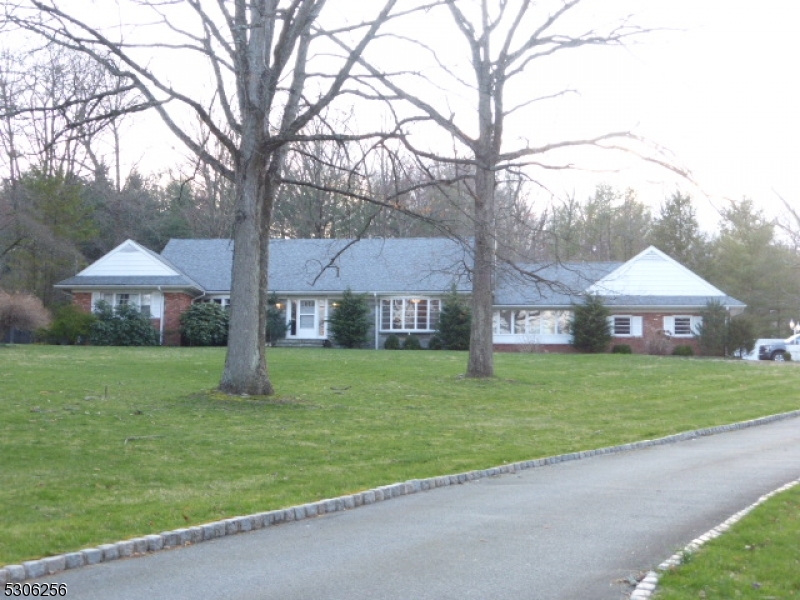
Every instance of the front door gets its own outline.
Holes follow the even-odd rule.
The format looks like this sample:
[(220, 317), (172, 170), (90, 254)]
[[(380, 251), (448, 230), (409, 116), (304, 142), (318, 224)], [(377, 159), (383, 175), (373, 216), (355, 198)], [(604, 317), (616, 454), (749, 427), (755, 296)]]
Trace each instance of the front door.
[(289, 316), (291, 327), (288, 333), (288, 337), (300, 339), (317, 339), (324, 338), (325, 332), (325, 311), (327, 302), (325, 300), (307, 299), (300, 299), (290, 301), (291, 313)]

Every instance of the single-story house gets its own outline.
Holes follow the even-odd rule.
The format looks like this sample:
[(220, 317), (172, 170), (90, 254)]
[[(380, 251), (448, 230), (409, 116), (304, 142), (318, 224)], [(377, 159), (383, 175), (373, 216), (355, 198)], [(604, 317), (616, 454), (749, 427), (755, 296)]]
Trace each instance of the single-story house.
[[(744, 304), (722, 292), (656, 248), (650, 247), (626, 262), (498, 266), (494, 295), (494, 343), (497, 350), (569, 351), (571, 339), (567, 326), (572, 308), (586, 294), (599, 294), (612, 312), (610, 322), (614, 343), (629, 344), (635, 352), (668, 351), (672, 345), (694, 343), (693, 336), (702, 310), (710, 300), (717, 300), (734, 315), (744, 309)], [(287, 344), (321, 344), (328, 339), (328, 318), (346, 289), (368, 296), (373, 324), (369, 344), (381, 349), (388, 334), (419, 336), (424, 347), (435, 331), (443, 299), (453, 290), (467, 297), (470, 291), (470, 254), (461, 244), (445, 238), (375, 239), (358, 240), (278, 239), (270, 241), (269, 287), (287, 316)], [(233, 241), (221, 239), (172, 239), (160, 255), (129, 239), (76, 275), (55, 285), (72, 294), (74, 302), (88, 311), (101, 299), (113, 304), (134, 304), (150, 316), (165, 345), (180, 344), (179, 317), (193, 302), (214, 302), (229, 307), (233, 250)]]

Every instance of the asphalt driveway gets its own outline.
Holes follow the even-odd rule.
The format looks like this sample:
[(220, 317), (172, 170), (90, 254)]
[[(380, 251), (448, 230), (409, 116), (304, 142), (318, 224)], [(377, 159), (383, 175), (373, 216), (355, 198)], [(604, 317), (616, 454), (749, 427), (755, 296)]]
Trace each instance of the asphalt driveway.
[(620, 600), (632, 591), (622, 580), (651, 569), (698, 536), (772, 490), (800, 476), (800, 419), (795, 418), (747, 429), (633, 451), (584, 459), (432, 490), (350, 510), (211, 541), (184, 548), (67, 571), (38, 581), (67, 583), (69, 599), (128, 600), (145, 598), (250, 600), (451, 599)]

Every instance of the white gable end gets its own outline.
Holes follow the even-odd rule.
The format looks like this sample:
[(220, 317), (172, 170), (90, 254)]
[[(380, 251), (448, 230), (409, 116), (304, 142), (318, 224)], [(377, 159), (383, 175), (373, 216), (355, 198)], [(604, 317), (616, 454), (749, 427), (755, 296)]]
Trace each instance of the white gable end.
[(181, 274), (170, 267), (143, 247), (131, 240), (127, 240), (78, 274), (84, 276), (173, 276)]
[(587, 292), (604, 296), (725, 296), (725, 294), (687, 268), (657, 249), (651, 246), (587, 289)]

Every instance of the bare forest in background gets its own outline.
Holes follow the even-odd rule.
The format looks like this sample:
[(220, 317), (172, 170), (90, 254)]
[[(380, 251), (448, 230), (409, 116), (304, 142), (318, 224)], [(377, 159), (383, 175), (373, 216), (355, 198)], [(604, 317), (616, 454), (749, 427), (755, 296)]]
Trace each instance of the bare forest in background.
[[(0, 192), (0, 290), (34, 293), (50, 309), (69, 300), (53, 289), (53, 284), (76, 273), (129, 237), (159, 252), (170, 238), (228, 238), (231, 234), (234, 197), (232, 185), (202, 163), (175, 165), (161, 174), (129, 173), (119, 182), (118, 157), (126, 141), (115, 133), (125, 115), (99, 123), (90, 130), (70, 128), (71, 113), (83, 115), (92, 110), (105, 83), (89, 78), (81, 88), (75, 85), (76, 78), (87, 73), (86, 65), (61, 53), (32, 69), (19, 64), (8, 53), (3, 57), (0, 90), (2, 122), (3, 180)], [(769, 221), (750, 198), (732, 202), (722, 212), (716, 231), (702, 231), (696, 215), (695, 200), (678, 190), (663, 200), (655, 211), (631, 189), (621, 190), (600, 183), (591, 197), (553, 196), (545, 203), (531, 201), (532, 182), (509, 174), (498, 181), (495, 225), (500, 254), (520, 263), (592, 261), (626, 261), (652, 244), (748, 305), (748, 312), (758, 319), (761, 335), (784, 335), (786, 322), (800, 315), (800, 220), (787, 202), (785, 217)], [(314, 141), (295, 145), (288, 155), (285, 179), (299, 182), (284, 184), (275, 207), (270, 233), (273, 238), (328, 238), (453, 236), (465, 240), (471, 233), (470, 199), (456, 167), (435, 175), (443, 183), (425, 186), (432, 174), (421, 170), (412, 156), (377, 155), (365, 178), (352, 161), (364, 155), (361, 145)], [(72, 104), (60, 114), (19, 110), (20, 103), (39, 95), (54, 95)], [(109, 138), (115, 141), (107, 155), (101, 152)], [(394, 198), (398, 187), (412, 190)]]

